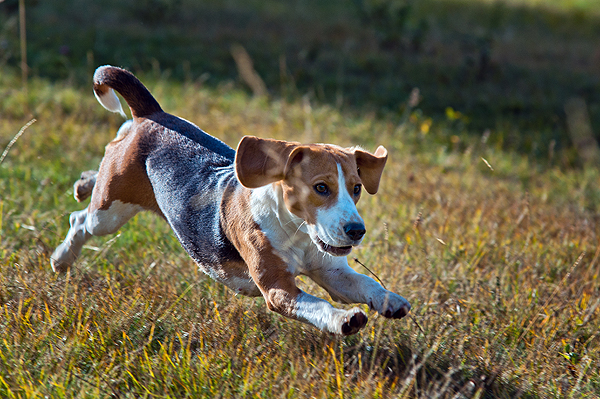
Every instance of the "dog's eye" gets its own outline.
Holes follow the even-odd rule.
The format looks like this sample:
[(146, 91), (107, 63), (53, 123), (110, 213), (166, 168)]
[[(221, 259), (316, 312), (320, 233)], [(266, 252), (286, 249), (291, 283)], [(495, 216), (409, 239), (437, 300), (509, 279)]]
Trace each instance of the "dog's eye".
[(356, 195), (360, 194), (361, 190), (361, 186), (362, 185), (358, 184), (354, 186), (354, 194)]
[(316, 192), (322, 195), (325, 195), (329, 193), (329, 190), (326, 184), (322, 183), (319, 183), (315, 185), (314, 188)]

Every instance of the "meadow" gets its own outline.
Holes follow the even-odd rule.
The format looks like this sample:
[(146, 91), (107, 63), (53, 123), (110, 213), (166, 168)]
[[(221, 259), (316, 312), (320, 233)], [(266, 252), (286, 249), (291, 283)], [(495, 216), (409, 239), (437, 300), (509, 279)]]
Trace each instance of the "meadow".
[[(14, 3), (8, 0), (0, 17), (0, 150), (9, 149), (0, 162), (0, 398), (188, 397), (259, 398), (591, 398), (600, 396), (600, 243), (599, 233), (600, 173), (590, 139), (581, 147), (573, 140), (566, 103), (579, 104), (581, 130), (599, 130), (598, 70), (594, 60), (600, 8), (593, 1), (513, 0), (504, 2), (434, 1), (393, 3), (410, 5), (405, 20), (387, 10), (379, 20), (368, 2), (290, 2), (286, 8), (271, 2), (208, 1), (196, 6), (187, 1), (91, 2), (83, 13), (77, 0), (31, 3), (29, 40), (30, 76), (25, 90), (17, 63)], [(243, 135), (362, 146), (370, 150), (384, 144), (390, 153), (378, 195), (362, 197), (358, 207), (367, 224), (367, 237), (349, 257), (358, 272), (376, 275), (386, 287), (406, 297), (413, 306), (410, 317), (392, 322), (369, 311), (367, 328), (348, 338), (334, 337), (268, 311), (263, 300), (238, 296), (201, 273), (182, 249), (164, 221), (150, 214), (139, 214), (115, 235), (91, 239), (71, 272), (59, 276), (51, 271), (49, 256), (68, 231), (68, 214), (87, 205), (74, 202), (72, 185), (83, 170), (97, 169), (105, 147), (124, 119), (103, 109), (94, 99), (90, 84), (92, 69), (107, 62), (133, 69), (167, 111), (185, 118), (234, 147)], [(230, 47), (237, 42), (245, 46), (268, 90), (268, 95), (253, 95), (237, 74)], [(326, 293), (307, 278), (297, 279), (305, 291), (329, 299)], [(34, 120), (15, 141), (10, 142), (30, 120)], [(71, 24), (56, 23), (61, 13)]]

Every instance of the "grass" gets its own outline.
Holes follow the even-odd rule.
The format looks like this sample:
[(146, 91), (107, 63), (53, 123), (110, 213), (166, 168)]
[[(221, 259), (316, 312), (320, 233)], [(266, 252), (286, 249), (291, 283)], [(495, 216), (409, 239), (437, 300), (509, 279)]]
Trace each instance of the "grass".
[[(153, 71), (178, 81), (200, 81), (213, 88), (230, 79), (242, 88), (231, 52), (232, 45), (238, 43), (246, 48), (271, 94), (291, 100), (308, 94), (312, 101), (331, 104), (351, 112), (371, 112), (400, 121), (405, 101), (413, 88), (419, 88), (422, 98), (420, 109), (436, 122), (446, 121), (446, 108), (451, 107), (467, 116), (462, 134), (480, 136), (487, 128), (493, 132), (489, 140), (505, 149), (544, 159), (552, 151), (555, 163), (569, 167), (580, 164), (567, 127), (566, 103), (573, 98), (583, 99), (589, 111), (589, 121), (596, 132), (600, 131), (600, 78), (598, 70), (599, 2), (592, 0), (521, 0), (499, 1), (443, 0), (401, 0), (267, 1), (111, 0), (100, 2), (62, 0), (55, 2), (36, 2), (28, 6), (28, 59), (33, 75), (67, 80), (81, 87), (88, 87), (90, 74), (97, 65), (108, 64), (124, 66), (139, 73)], [(19, 66), (18, 20), (15, 0), (8, 0), (0, 5), (8, 12), (0, 13), (0, 65)], [(406, 11), (401, 18), (394, 12), (399, 8)], [(390, 8), (377, 8), (377, 4), (391, 4)]]
[[(135, 42), (130, 35), (139, 25), (114, 27), (131, 49), (147, 41), (135, 56), (103, 45), (113, 40), (102, 24), (94, 25), (97, 36), (89, 39), (84, 28), (58, 66), (35, 58), (50, 54), (34, 34), (30, 59), (49, 68), (46, 75), (38, 66), (25, 92), (6, 52), (0, 82), (0, 150), (4, 148), (33, 116), (37, 119), (14, 144), (0, 167), (0, 398), (172, 397), (559, 398), (597, 397), (600, 393), (600, 252), (598, 218), (600, 169), (584, 162), (573, 169), (577, 152), (568, 142), (551, 152), (543, 129), (528, 129), (529, 112), (540, 103), (515, 88), (503, 89), (503, 79), (487, 81), (492, 102), (509, 93), (503, 101), (528, 103), (521, 119), (492, 109), (483, 113), (461, 105), (452, 89), (481, 87), (456, 81), (452, 71), (448, 85), (421, 86), (422, 101), (409, 101), (410, 89), (397, 92), (394, 109), (371, 98), (352, 103), (348, 98), (363, 93), (365, 80), (379, 82), (383, 97), (395, 91), (379, 81), (390, 71), (376, 72), (396, 50), (372, 52), (372, 72), (356, 73), (356, 82), (344, 68), (343, 101), (336, 103), (336, 63), (328, 70), (327, 61), (335, 58), (337, 42), (322, 43), (316, 59), (302, 67), (313, 76), (303, 84), (298, 76), (281, 84), (278, 66), (266, 63), (268, 50), (276, 54), (278, 40), (267, 24), (257, 45), (244, 42), (272, 93), (270, 98), (255, 98), (227, 79), (237, 76), (225, 44), (244, 32), (259, 34), (249, 14), (277, 25), (278, 18), (291, 18), (287, 8), (249, 2), (245, 9), (230, 1), (224, 11), (201, 16), (203, 22), (222, 15), (239, 18), (226, 36), (213, 29), (214, 60), (204, 65), (190, 54), (190, 76), (185, 77), (184, 55), (162, 56), (153, 70), (150, 59), (161, 44), (147, 25)], [(336, 338), (268, 311), (263, 300), (236, 296), (198, 271), (163, 221), (147, 213), (135, 217), (117, 235), (91, 239), (70, 275), (54, 275), (48, 257), (67, 232), (69, 212), (85, 207), (72, 199), (72, 184), (83, 170), (95, 169), (122, 119), (103, 110), (90, 93), (88, 68), (110, 61), (134, 68), (165, 109), (192, 121), (234, 147), (244, 134), (309, 142), (322, 141), (373, 148), (382, 143), (391, 152), (379, 193), (358, 203), (368, 231), (364, 244), (351, 254), (412, 303), (412, 318), (391, 322), (372, 313), (366, 329), (350, 338)], [(539, 35), (542, 45), (578, 43), (563, 70), (548, 57), (533, 57), (508, 49), (500, 69), (523, 68), (522, 89), (539, 72), (538, 86), (550, 93), (550, 107), (531, 112), (550, 118), (562, 118), (555, 110), (570, 93), (571, 68), (585, 87), (594, 88), (596, 76), (586, 63), (571, 62), (589, 49), (598, 12), (595, 2), (513, 1), (506, 7), (493, 3), (423, 2), (440, 6), (425, 10), (414, 4), (413, 21), (429, 10), (432, 29), (458, 36), (461, 25), (468, 44), (477, 33), (476, 22), (490, 29), (489, 11), (498, 7), (506, 22), (500, 25)], [(289, 20), (289, 39), (299, 52), (313, 39), (337, 25), (344, 31), (351, 11), (323, 23), (311, 10), (339, 10), (340, 2), (325, 6), (293, 2), (296, 17)], [(449, 46), (434, 70), (451, 64), (451, 49), (459, 44), (429, 33), (427, 41), (439, 50)], [(475, 118), (495, 117), (489, 133), (473, 128)], [(326, 298), (325, 292), (307, 279), (298, 279), (303, 289)], [(290, 40), (303, 21), (313, 27), (304, 39)], [(54, 15), (45, 3), (32, 6), (31, 16), (43, 9), (51, 23)], [(121, 5), (109, 4), (122, 13), (97, 15), (129, 21)], [(596, 114), (593, 94), (586, 99), (593, 127)], [(91, 39), (95, 64), (87, 65), (85, 49)], [(559, 142), (569, 135), (563, 130), (551, 130)], [(66, 16), (89, 18), (65, 6)], [(407, 54), (411, 60), (428, 59), (427, 53)], [(48, 24), (67, 35), (72, 26)], [(428, 102), (438, 86), (440, 95), (434, 107)], [(428, 70), (411, 76), (426, 82)], [(289, 73), (299, 72), (287, 56)], [(156, 32), (165, 32), (165, 23), (158, 20)], [(200, 72), (212, 67), (208, 80)], [(369, 273), (357, 263), (352, 263), (359, 272)], [(215, 2), (201, 7), (218, 10)], [(459, 67), (465, 52), (457, 54)], [(361, 61), (348, 55), (348, 63)]]
[[(67, 231), (67, 213), (82, 207), (73, 201), (71, 185), (80, 171), (95, 168), (121, 120), (101, 109), (87, 90), (74, 90), (70, 85), (39, 80), (30, 85), (29, 100), (38, 120), (21, 136), (0, 168), (1, 215), (0, 288), (0, 396), (7, 397), (300, 397), (593, 397), (600, 389), (599, 303), (597, 205), (599, 196), (597, 168), (567, 171), (530, 161), (527, 157), (504, 152), (472, 139), (450, 146), (430, 146), (419, 119), (412, 118), (399, 125), (373, 118), (348, 116), (330, 107), (257, 99), (232, 88), (211, 89), (142, 77), (166, 109), (189, 119), (233, 145), (245, 134), (314, 141), (322, 139), (343, 144), (386, 145), (391, 153), (379, 195), (362, 199), (359, 207), (368, 224), (368, 240), (353, 255), (375, 272), (389, 288), (406, 296), (412, 302), (414, 320), (388, 321), (372, 313), (367, 328), (356, 336), (344, 339), (328, 336), (304, 325), (268, 312), (263, 300), (239, 297), (202, 275), (180, 248), (164, 222), (146, 213), (135, 218), (115, 236), (93, 239), (70, 275), (53, 275), (48, 256)], [(22, 126), (21, 108), (9, 106), (18, 91), (17, 76), (2, 76), (2, 141), (7, 143)], [(308, 291), (323, 296), (323, 291), (304, 278), (300, 283)]]

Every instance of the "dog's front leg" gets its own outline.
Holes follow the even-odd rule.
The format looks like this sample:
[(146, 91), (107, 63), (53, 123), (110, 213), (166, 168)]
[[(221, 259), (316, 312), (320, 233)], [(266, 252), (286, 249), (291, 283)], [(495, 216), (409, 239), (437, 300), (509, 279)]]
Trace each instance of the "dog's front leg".
[(297, 319), (313, 325), (320, 329), (334, 334), (351, 335), (356, 333), (366, 325), (368, 318), (359, 308), (353, 308), (349, 310), (345, 310), (334, 308), (329, 302), (313, 296), (304, 292), (301, 292), (296, 298), (295, 315)]
[(255, 282), (260, 289), (266, 301), (268, 308), (284, 316), (308, 323), (324, 331), (335, 334), (350, 335), (359, 331), (367, 323), (367, 316), (358, 308), (343, 310), (335, 308), (328, 302), (301, 291), (295, 284), (294, 274), (271, 264), (254, 269), (252, 276)]
[(401, 318), (408, 314), (411, 308), (407, 300), (401, 296), (385, 289), (377, 282), (368, 276), (358, 273), (351, 268), (348, 264), (346, 258), (330, 258), (332, 262), (322, 267), (311, 270), (308, 276), (328, 291), (334, 300), (344, 303), (363, 303), (368, 304), (370, 308), (375, 310), (385, 317), (390, 318)]

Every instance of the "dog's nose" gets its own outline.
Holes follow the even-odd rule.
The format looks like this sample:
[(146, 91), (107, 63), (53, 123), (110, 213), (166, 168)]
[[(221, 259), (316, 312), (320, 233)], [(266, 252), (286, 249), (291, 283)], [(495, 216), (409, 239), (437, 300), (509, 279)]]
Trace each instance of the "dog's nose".
[(361, 239), (364, 235), (366, 231), (364, 225), (359, 223), (350, 223), (345, 226), (344, 225), (344, 230), (348, 237), (355, 241), (357, 241)]

